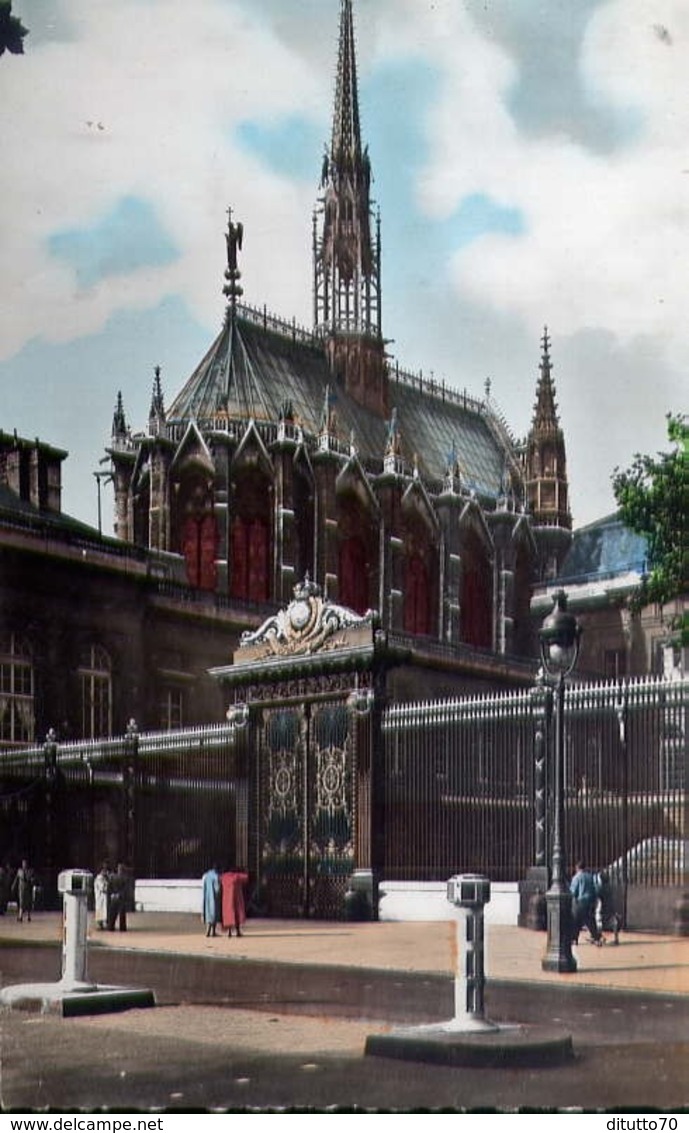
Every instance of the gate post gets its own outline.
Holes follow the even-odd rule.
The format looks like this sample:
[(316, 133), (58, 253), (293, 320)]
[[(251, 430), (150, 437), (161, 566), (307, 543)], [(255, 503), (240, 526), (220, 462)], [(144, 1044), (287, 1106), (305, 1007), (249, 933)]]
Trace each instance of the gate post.
[(130, 872), (130, 876), (135, 876), (138, 864), (137, 857), (138, 850), (136, 833), (137, 813), (137, 788), (139, 772), (139, 738), (138, 727), (135, 720), (131, 718), (127, 725), (124, 744), (123, 785), (124, 819), (124, 858)]
[(45, 869), (47, 874), (44, 893), (52, 895), (55, 876), (55, 861), (56, 825), (58, 810), (56, 797), (58, 788), (58, 748), (55, 730), (51, 728), (47, 733), (44, 745), (45, 819)]
[(379, 902), (382, 895), (380, 887), (386, 866), (386, 847), (387, 775), (383, 737), (383, 719), (386, 695), (386, 677), (384, 665), (379, 664), (375, 669), (373, 675), (373, 692), (371, 714), (371, 806), (370, 810), (371, 834), (372, 898), (372, 919), (376, 922), (379, 918)]

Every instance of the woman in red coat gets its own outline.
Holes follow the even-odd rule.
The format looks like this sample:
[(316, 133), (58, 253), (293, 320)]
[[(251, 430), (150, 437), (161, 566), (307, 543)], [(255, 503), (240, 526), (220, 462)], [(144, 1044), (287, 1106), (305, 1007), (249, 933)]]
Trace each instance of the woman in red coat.
[(222, 874), (221, 879), (222, 907), (222, 929), (227, 929), (228, 937), (232, 936), (232, 928), (235, 928), (237, 937), (242, 936), (241, 927), (246, 922), (246, 915), (243, 891), (243, 887), (248, 881), (248, 874), (242, 872), (230, 871)]

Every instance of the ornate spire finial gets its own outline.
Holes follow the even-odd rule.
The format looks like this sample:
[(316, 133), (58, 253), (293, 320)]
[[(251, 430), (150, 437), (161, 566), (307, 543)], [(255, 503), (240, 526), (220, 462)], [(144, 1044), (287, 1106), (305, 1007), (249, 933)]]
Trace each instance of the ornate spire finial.
[(116, 405), (113, 416), (112, 431), (111, 433), (113, 441), (122, 440), (126, 438), (128, 433), (123, 404), (122, 392), (118, 390)]
[(334, 435), (336, 426), (336, 415), (334, 407), (336, 398), (329, 383), (325, 388), (320, 424), (320, 432), (322, 436), (330, 436)]
[(340, 25), (337, 76), (330, 158), (340, 172), (361, 160), (361, 142), (355, 45), (352, 0), (342, 0)]
[(228, 226), (226, 235), (227, 259), (227, 268), (224, 274), (225, 282), (223, 293), (229, 300), (229, 307), (233, 315), (236, 309), (237, 300), (242, 296), (243, 290), (239, 284), (241, 273), (238, 267), (238, 252), (242, 250), (243, 232), (243, 224), (232, 221), (232, 210), (230, 206), (227, 211), (228, 217)]
[(165, 412), (161, 381), (161, 367), (157, 364), (154, 369), (154, 377), (151, 404), (149, 414), (149, 432), (154, 435), (158, 435), (163, 431), (165, 424)]
[(457, 448), (455, 439), (453, 437), (451, 449), (446, 458), (446, 470), (444, 480), (444, 491), (451, 494), (455, 494), (459, 492), (461, 485), (461, 478)]
[[(551, 343), (547, 325), (541, 339), (541, 358), (532, 425), (526, 441), (525, 460), (525, 478), (528, 504), (537, 526), (553, 531), (558, 528), (571, 530), (571, 515), (569, 509), (564, 435), (560, 426), (553, 379), (550, 351)], [(559, 543), (552, 553), (559, 562), (562, 557), (564, 543)]]
[(550, 356), (550, 350), (551, 342), (547, 326), (545, 326), (541, 342), (542, 352), (540, 366), (540, 375), (537, 388), (537, 397), (534, 412), (534, 427), (544, 428), (557, 431), (559, 424), (552, 374), (553, 367)]
[(385, 456), (398, 456), (401, 451), (400, 431), (398, 425), (397, 408), (393, 406), (391, 417), (388, 423), (386, 441)]
[(550, 339), (547, 326), (544, 326), (544, 330), (541, 342), (542, 351), (541, 366), (542, 369), (546, 368), (549, 370), (551, 369), (550, 352)]

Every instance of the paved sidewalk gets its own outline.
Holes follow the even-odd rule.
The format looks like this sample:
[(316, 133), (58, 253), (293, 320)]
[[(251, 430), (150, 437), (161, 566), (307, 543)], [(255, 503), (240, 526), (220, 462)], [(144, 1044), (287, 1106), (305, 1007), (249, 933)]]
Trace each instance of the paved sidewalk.
[[(128, 916), (128, 933), (90, 931), (89, 946), (244, 960), (257, 960), (285, 964), (333, 965), (414, 973), (453, 973), (456, 969), (456, 934), (454, 922), (363, 923), (250, 919), (241, 938), (206, 938), (199, 918), (191, 914), (138, 913)], [(622, 933), (618, 947), (609, 942), (601, 949), (582, 942), (574, 951), (579, 966), (575, 974), (542, 972), (541, 959), (545, 946), (545, 934), (515, 927), (487, 925), (485, 936), (486, 973), (488, 980), (524, 982), (689, 995), (689, 938)], [(0, 943), (62, 941), (62, 918), (56, 913), (36, 913), (31, 923), (18, 924), (10, 915), (0, 919)]]
[[(213, 1108), (249, 1111), (274, 1107), (378, 1107), (385, 1111), (415, 1109), (622, 1109), (654, 1107), (669, 1111), (689, 1106), (689, 939), (623, 933), (620, 946), (578, 947), (579, 971), (564, 976), (540, 970), (546, 935), (510, 927), (486, 926), (489, 1016), (509, 1025), (543, 1024), (571, 1031), (576, 1059), (556, 1068), (467, 1070), (363, 1056), (367, 1037), (394, 1027), (450, 1018), (456, 945), (454, 923), (364, 923), (249, 920), (244, 937), (207, 939), (196, 915), (132, 914), (127, 933), (91, 932), (89, 970), (94, 980), (156, 987), (158, 1008), (71, 1019), (8, 1010), (2, 1016), (0, 1103), (10, 1109), (143, 1110)], [(0, 917), (0, 983), (25, 982), (30, 970), (42, 979), (59, 978), (62, 920), (58, 914), (37, 913), (30, 924)]]

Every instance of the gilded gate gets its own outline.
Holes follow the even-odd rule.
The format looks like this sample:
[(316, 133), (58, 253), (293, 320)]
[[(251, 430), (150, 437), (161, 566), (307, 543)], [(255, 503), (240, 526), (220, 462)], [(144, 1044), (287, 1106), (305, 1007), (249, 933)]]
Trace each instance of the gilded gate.
[(257, 869), (268, 913), (275, 916), (336, 918), (342, 912), (346, 880), (355, 866), (354, 849), (356, 758), (347, 705), (342, 701), (263, 709), (258, 726), (257, 767), (258, 806)]
[(322, 599), (319, 588), (307, 580), (294, 591), (294, 600), (255, 632), (244, 635), (232, 665), (212, 673), (233, 689), (234, 703), (227, 717), (237, 721), (243, 734), (251, 799), (248, 868), (255, 881), (254, 903), (268, 916), (331, 918), (342, 916), (347, 880), (355, 868), (371, 866), (370, 809), (371, 763), (368, 759), (374, 684), (375, 630), (373, 616), (361, 616)]

